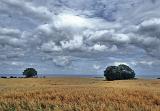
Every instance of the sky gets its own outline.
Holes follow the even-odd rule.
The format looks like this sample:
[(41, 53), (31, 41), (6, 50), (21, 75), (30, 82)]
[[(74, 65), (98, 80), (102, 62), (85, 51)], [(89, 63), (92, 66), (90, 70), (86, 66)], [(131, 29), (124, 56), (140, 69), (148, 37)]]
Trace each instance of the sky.
[(107, 66), (123, 64), (129, 65), (139, 75), (143, 74), (150, 75), (160, 75), (160, 12), (160, 0), (0, 0), (0, 74), (21, 74), (25, 68), (32, 67), (37, 69), (38, 73), (43, 74), (103, 74), (103, 72)]

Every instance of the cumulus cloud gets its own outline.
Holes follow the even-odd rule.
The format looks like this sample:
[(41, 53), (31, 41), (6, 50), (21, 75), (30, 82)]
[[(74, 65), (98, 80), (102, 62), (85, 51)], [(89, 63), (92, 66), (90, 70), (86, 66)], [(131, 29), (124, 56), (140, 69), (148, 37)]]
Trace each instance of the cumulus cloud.
[[(160, 18), (159, 9), (160, 2), (157, 0), (117, 0), (53, 0), (2, 0), (0, 2), (0, 40), (0, 61), (13, 61), (12, 63), (18, 67), (18, 63), (23, 62), (25, 67), (25, 61), (35, 62), (40, 64), (45, 61), (45, 67), (52, 73), (52, 64), (54, 68), (72, 66), (73, 69), (79, 69), (83, 66), (85, 70), (92, 70), (88, 67), (92, 67), (96, 69), (102, 69), (98, 66), (92, 64), (101, 64), (101, 67), (112, 64), (117, 65), (121, 63), (131, 65), (136, 68), (143, 66), (149, 67), (152, 72), (153, 66), (157, 67), (159, 65), (160, 53)], [(72, 69), (66, 69), (67, 72)], [(138, 68), (139, 71), (143, 69)], [(85, 62), (81, 62), (84, 60), (85, 58)], [(74, 64), (80, 64), (78, 66)], [(43, 68), (39, 66), (39, 69)]]
[(53, 63), (54, 62), (56, 66), (61, 67), (68, 67), (71, 63), (70, 58), (65, 56), (58, 56), (58, 57), (53, 59)]
[(54, 42), (53, 41), (49, 41), (51, 42), (45, 43), (41, 46), (42, 51), (47, 52), (61, 51), (62, 49), (60, 47), (56, 46)]
[(67, 27), (76, 28), (80, 28), (85, 27), (83, 28), (88, 27), (92, 27), (92, 25), (88, 19), (83, 17), (77, 16), (79, 15), (67, 14), (61, 14), (57, 16), (56, 28), (57, 27)]
[[(46, 8), (48, 7), (38, 6), (39, 7), (33, 6), (35, 5), (30, 2), (27, 2), (23, 0), (1, 0), (1, 3), (0, 1), (2, 8), (1, 6), (1, 11), (4, 11), (5, 13), (14, 14), (26, 17), (29, 17), (29, 19), (32, 18), (30, 19), (34, 18), (32, 19), (38, 19), (43, 21), (47, 21), (52, 19), (51, 12)], [(13, 10), (10, 10), (11, 9)]]

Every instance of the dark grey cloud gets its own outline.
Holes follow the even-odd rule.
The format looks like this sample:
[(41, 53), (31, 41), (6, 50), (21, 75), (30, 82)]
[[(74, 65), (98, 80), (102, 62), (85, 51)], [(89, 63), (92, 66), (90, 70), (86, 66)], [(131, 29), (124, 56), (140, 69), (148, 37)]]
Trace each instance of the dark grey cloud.
[(145, 73), (143, 66), (144, 67), (148, 68), (150, 72), (154, 72), (158, 74), (158, 67), (160, 64), (160, 44), (160, 18), (159, 9), (160, 2), (157, 0), (109, 0), (53, 0), (1, 0), (0, 3), (0, 58), (1, 65), (4, 69), (4, 63), (8, 64), (8, 67), (15, 68), (35, 67), (39, 69), (41, 73), (46, 71), (46, 73), (65, 73), (75, 72), (84, 73), (103, 73), (103, 69), (108, 65), (118, 64), (122, 63), (127, 64), (135, 68), (139, 72)]

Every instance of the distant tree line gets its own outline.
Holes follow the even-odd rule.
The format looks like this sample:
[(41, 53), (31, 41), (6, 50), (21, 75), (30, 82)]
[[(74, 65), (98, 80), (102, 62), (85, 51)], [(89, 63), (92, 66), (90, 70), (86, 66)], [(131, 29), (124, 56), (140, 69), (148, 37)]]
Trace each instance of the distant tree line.
[[(106, 68), (104, 72), (104, 77), (105, 75), (106, 80), (120, 80), (133, 79), (135, 77), (135, 73), (134, 70), (132, 70), (129, 66), (122, 64), (121, 65), (115, 66), (110, 66)], [(36, 69), (32, 68), (26, 68), (23, 72), (23, 74), (25, 77), (26, 78), (38, 77)], [(17, 78), (17, 77), (11, 76), (9, 77), (12, 78)], [(4, 76), (3, 76), (0, 78), (8, 78)], [(18, 77), (19, 78), (24, 78), (22, 77)]]
[[(25, 76), (26, 79), (27, 78), (38, 77), (36, 69), (32, 68), (26, 68), (23, 72), (23, 76)], [(24, 78), (25, 77), (23, 77), (9, 76), (11, 77), (8, 78)], [(7, 78), (9, 77), (3, 76), (0, 77), (3, 78)], [(45, 78), (45, 76), (42, 77)]]

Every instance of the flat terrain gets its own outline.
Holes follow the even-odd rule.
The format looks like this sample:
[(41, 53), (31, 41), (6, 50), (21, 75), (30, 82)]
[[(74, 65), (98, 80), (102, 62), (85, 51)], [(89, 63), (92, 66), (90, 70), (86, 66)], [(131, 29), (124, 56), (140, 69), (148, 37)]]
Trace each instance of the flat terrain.
[(0, 111), (160, 111), (160, 80), (136, 80), (114, 81), (105, 81), (101, 79), (87, 78), (67, 78), (59, 77), (61, 78), (55, 77), (57, 78), (41, 78), (23, 79), (25, 78), (17, 79), (0, 79)]

